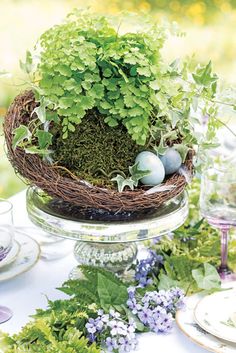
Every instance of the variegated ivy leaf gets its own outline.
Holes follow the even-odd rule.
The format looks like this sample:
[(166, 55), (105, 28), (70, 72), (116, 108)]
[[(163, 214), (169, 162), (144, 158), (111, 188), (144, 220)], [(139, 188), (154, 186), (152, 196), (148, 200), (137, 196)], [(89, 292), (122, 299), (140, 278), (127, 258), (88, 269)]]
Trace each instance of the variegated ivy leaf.
[(131, 190), (133, 190), (135, 185), (134, 186), (135, 181), (130, 178), (124, 178), (122, 175), (118, 174), (117, 176), (111, 179), (111, 181), (113, 181), (117, 182), (118, 190), (120, 192), (122, 192), (127, 185)]
[(20, 125), (18, 128), (14, 129), (13, 133), (14, 135), (13, 139), (12, 144), (13, 149), (15, 150), (17, 146), (18, 146), (25, 140), (29, 141), (31, 139), (31, 135), (32, 135), (29, 129), (24, 125)]
[(132, 166), (129, 167), (129, 171), (131, 175), (131, 179), (133, 182), (133, 184), (135, 187), (138, 186), (138, 183), (140, 179), (150, 174), (150, 170), (141, 170), (138, 168), (139, 164), (139, 163), (140, 162), (136, 163)]
[(42, 130), (37, 130), (37, 133), (36, 131), (35, 135), (38, 139), (38, 142), (39, 148), (43, 150), (43, 149), (48, 148), (49, 145), (51, 145), (53, 136), (50, 132)]
[(175, 128), (177, 124), (181, 119), (182, 118), (182, 114), (179, 111), (173, 110), (170, 111), (171, 122), (172, 128)]
[(39, 106), (35, 108), (31, 114), (31, 116), (35, 113), (40, 121), (43, 123), (45, 123), (47, 119), (47, 115), (46, 108), (47, 107), (51, 104), (51, 101), (42, 97), (40, 101), (40, 105)]
[(136, 185), (137, 187), (140, 179), (150, 174), (150, 171), (148, 170), (140, 170), (138, 167), (139, 163), (135, 163), (134, 165), (129, 167), (129, 171), (131, 175), (132, 176), (128, 178), (124, 178), (121, 174), (120, 176), (119, 174), (114, 178), (110, 180), (118, 182), (117, 183), (119, 193), (120, 192), (122, 192), (127, 185), (132, 191)]
[(183, 164), (184, 163), (188, 153), (189, 149), (189, 147), (183, 144), (174, 144), (173, 148), (178, 151), (182, 159)]
[(169, 146), (165, 145), (163, 135), (160, 140), (160, 141), (159, 145), (154, 147), (156, 153), (160, 155), (164, 155), (168, 148), (168, 147)]
[(212, 65), (210, 60), (209, 63), (205, 66), (199, 66), (196, 71), (196, 72), (192, 74), (192, 76), (195, 82), (200, 85), (207, 87), (210, 86), (218, 80), (218, 78), (216, 74), (212, 74)]
[(52, 152), (52, 151), (45, 149), (39, 149), (38, 147), (34, 146), (30, 146), (26, 148), (25, 147), (25, 152), (29, 154), (37, 154), (43, 157), (48, 157)]

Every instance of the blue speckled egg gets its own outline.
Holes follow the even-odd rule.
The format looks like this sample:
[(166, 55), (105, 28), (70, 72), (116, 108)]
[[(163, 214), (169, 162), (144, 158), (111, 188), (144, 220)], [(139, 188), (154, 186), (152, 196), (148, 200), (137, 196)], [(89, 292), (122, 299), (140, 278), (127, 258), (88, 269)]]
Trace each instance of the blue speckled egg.
[(164, 167), (161, 161), (157, 155), (151, 152), (147, 151), (142, 151), (144, 152), (139, 153), (136, 158), (135, 163), (139, 163), (137, 167), (141, 170), (149, 170), (150, 174), (144, 177), (140, 180), (143, 184), (148, 185), (154, 186), (159, 184), (163, 181), (165, 176), (165, 172)]
[(163, 156), (159, 156), (159, 157), (163, 164), (165, 169), (165, 174), (168, 175), (175, 173), (180, 167), (182, 163), (182, 160), (180, 155), (178, 151), (177, 151), (173, 148), (169, 148)]

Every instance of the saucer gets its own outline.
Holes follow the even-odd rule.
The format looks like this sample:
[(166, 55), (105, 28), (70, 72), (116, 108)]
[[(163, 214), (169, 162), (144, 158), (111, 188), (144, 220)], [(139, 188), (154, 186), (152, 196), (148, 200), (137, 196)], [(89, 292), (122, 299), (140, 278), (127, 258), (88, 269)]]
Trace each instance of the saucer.
[(8, 254), (7, 255), (4, 259), (0, 261), (0, 269), (5, 266), (10, 264), (16, 259), (18, 254), (20, 250), (20, 246), (18, 242), (15, 240), (14, 239), (12, 247)]
[[(206, 350), (216, 353), (236, 353), (236, 344), (216, 337), (205, 330), (196, 323), (194, 316), (194, 312), (197, 305), (202, 298), (202, 294), (195, 294), (191, 296), (186, 298), (186, 308), (177, 311), (176, 317), (176, 321), (177, 325), (182, 332), (191, 340)], [(236, 288), (236, 282), (226, 283), (226, 288), (232, 288), (230, 287)]]
[(33, 239), (27, 235), (17, 231), (17, 228), (15, 231), (15, 238), (16, 242), (18, 242), (20, 246), (20, 250), (16, 259), (11, 264), (7, 265), (0, 269), (0, 282), (13, 278), (31, 269), (35, 265), (39, 258), (40, 254), (40, 248), (37, 242)]
[(215, 336), (221, 339), (234, 343), (236, 343), (236, 327), (230, 319), (233, 313), (236, 313), (236, 287), (229, 290), (212, 294), (207, 296), (200, 300), (196, 307), (194, 311), (194, 318), (198, 325), (206, 331)]

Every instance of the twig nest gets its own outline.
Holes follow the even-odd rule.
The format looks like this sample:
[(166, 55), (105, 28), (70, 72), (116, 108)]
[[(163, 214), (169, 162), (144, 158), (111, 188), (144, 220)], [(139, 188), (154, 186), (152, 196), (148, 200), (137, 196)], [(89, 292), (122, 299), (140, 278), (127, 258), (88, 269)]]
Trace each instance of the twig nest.
[[(9, 159), (15, 170), (23, 176), (29, 183), (37, 186), (53, 197), (76, 206), (86, 209), (92, 208), (99, 210), (106, 210), (109, 212), (146, 212), (157, 208), (165, 202), (181, 193), (184, 189), (186, 185), (186, 180), (184, 176), (177, 173), (171, 175), (164, 181), (165, 189), (160, 192), (156, 192), (149, 195), (145, 192), (148, 190), (148, 186), (141, 186), (134, 191), (128, 190), (121, 192), (117, 191), (90, 185), (79, 178), (74, 178), (70, 173), (65, 174), (64, 170), (57, 165), (50, 165), (39, 156), (34, 154), (29, 154), (22, 148), (13, 149), (12, 142), (14, 136), (13, 132), (21, 123), (28, 125), (32, 118), (32, 112), (37, 105), (33, 92), (28, 91), (17, 96), (8, 111), (4, 123), (4, 131), (8, 152)], [(190, 149), (184, 164), (188, 171), (192, 174), (192, 165), (193, 151)], [(171, 189), (167, 188), (171, 185)]]

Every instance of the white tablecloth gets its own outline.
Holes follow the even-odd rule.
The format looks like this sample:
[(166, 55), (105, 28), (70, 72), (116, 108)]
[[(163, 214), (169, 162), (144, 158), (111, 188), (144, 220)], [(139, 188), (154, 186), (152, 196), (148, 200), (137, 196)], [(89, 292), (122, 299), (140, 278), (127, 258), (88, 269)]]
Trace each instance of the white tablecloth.
[[(71, 254), (61, 259), (53, 261), (40, 260), (31, 270), (11, 280), (0, 283), (0, 304), (10, 307), (13, 311), (14, 315), (12, 319), (5, 323), (0, 325), (0, 330), (11, 333), (16, 333), (29, 319), (29, 315), (33, 314), (36, 308), (46, 308), (47, 304), (46, 296), (52, 300), (66, 298), (63, 293), (54, 288), (60, 287), (62, 283), (68, 279), (68, 275), (70, 271), (77, 263)], [(176, 326), (171, 333), (164, 335), (162, 334), (158, 335), (150, 333), (146, 333), (139, 336), (139, 345), (136, 352), (143, 353), (195, 353), (206, 353), (207, 351), (194, 344), (184, 335), (180, 331)], [(14, 206), (14, 221), (16, 226), (25, 226), (32, 225), (27, 216), (25, 201), (25, 192), (21, 192), (10, 199)]]

